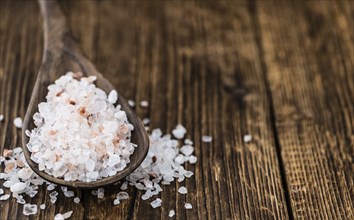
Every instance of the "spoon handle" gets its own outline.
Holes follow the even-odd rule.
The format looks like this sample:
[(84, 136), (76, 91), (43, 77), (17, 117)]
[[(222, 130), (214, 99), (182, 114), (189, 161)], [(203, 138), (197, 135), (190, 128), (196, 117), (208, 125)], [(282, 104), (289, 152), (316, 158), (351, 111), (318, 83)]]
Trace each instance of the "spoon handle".
[(64, 45), (65, 36), (70, 33), (69, 29), (67, 25), (66, 18), (63, 13), (57, 1), (55, 0), (38, 0), (43, 18), (44, 30), (44, 43), (45, 49), (53, 50), (58, 49), (62, 49)]

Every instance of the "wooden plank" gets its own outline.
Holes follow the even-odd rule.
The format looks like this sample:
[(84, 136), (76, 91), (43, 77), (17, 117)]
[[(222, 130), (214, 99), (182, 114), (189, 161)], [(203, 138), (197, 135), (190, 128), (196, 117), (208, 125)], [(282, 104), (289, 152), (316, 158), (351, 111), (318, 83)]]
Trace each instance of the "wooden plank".
[(352, 17), (353, 3), (349, 1), (343, 1), (336, 3), (329, 1), (319, 1), (306, 3), (302, 1), (297, 3), (258, 4), (258, 19), (266, 69), (275, 111), (276, 128), (281, 147), (281, 153), (286, 172), (286, 178), (290, 195), (292, 211), (296, 219), (353, 219), (354, 201), (353, 147), (354, 113), (354, 101), (353, 90), (354, 86), (353, 51), (353, 21)]
[[(96, 63), (99, 70), (116, 86), (123, 96), (139, 101), (147, 99), (150, 103), (149, 108), (135, 107), (139, 116), (151, 118), (151, 128), (159, 128), (169, 133), (177, 123), (185, 124), (189, 132), (188, 137), (195, 141), (196, 152), (199, 162), (195, 165), (186, 165), (186, 168), (196, 172), (194, 176), (183, 183), (176, 183), (164, 187), (161, 196), (164, 205), (159, 209), (152, 209), (148, 201), (141, 201), (141, 193), (133, 189), (127, 191), (132, 197), (118, 206), (113, 206), (112, 201), (116, 193), (120, 191), (118, 187), (106, 189), (106, 198), (98, 199), (88, 191), (75, 191), (83, 199), (81, 204), (74, 204), (71, 198), (59, 197), (56, 205), (49, 205), (49, 197), (44, 188), (32, 202), (40, 204), (46, 201), (48, 208), (30, 219), (52, 219), (55, 213), (68, 211), (74, 209), (73, 219), (166, 219), (170, 209), (176, 209), (176, 219), (289, 219), (276, 150), (268, 95), (254, 30), (254, 11), (249, 9), (248, 2), (234, 5), (229, 2), (191, 2), (97, 1), (66, 1), (61, 3), (75, 34), (87, 55)], [(0, 1), (0, 44), (6, 46), (0, 46), (0, 111), (5, 113), (6, 121), (0, 124), (0, 151), (4, 146), (10, 148), (19, 144), (19, 132), (13, 126), (11, 121), (16, 115), (23, 116), (40, 63), (42, 51), (42, 26), (36, 2), (10, 2)], [(0, 219), (12, 218), (27, 219), (22, 214), (22, 207), (12, 200), (7, 202), (1, 202)], [(202, 135), (213, 135), (213, 143), (203, 143), (201, 139)], [(177, 188), (184, 185), (190, 192), (185, 196), (177, 193)], [(243, 143), (242, 136), (249, 133), (254, 137), (251, 143)], [(9, 12), (18, 11), (22, 7), (26, 8), (23, 16), (14, 16)], [(185, 201), (193, 204), (193, 210), (184, 210)]]
[[(126, 205), (113, 207), (108, 214), (103, 205), (91, 200), (87, 208), (94, 210), (87, 214), (87, 218), (94, 218), (97, 212), (108, 218), (113, 215), (122, 218), (158, 218), (165, 219), (170, 209), (176, 209), (177, 219), (193, 218), (206, 219), (263, 218), (287, 218), (287, 214), (270, 122), (268, 101), (264, 91), (265, 87), (259, 62), (249, 14), (246, 5), (231, 8), (229, 3), (203, 4), (175, 2), (171, 3), (152, 2), (148, 4), (140, 2), (123, 3), (99, 2), (98, 40), (95, 58), (99, 70), (112, 80), (124, 95), (137, 101), (148, 100), (151, 104), (149, 109), (136, 108), (141, 117), (151, 117), (151, 128), (159, 127), (170, 132), (176, 123), (184, 123), (191, 132), (189, 137), (195, 140), (197, 157), (201, 160), (196, 166), (187, 166), (195, 172), (195, 176), (185, 182), (191, 193), (186, 197), (176, 193), (179, 186), (184, 185), (177, 183), (173, 186), (164, 187), (164, 192), (161, 196), (164, 203), (161, 209), (151, 209), (149, 203), (138, 199), (143, 194), (136, 192), (136, 199), (128, 201)], [(253, 133), (255, 141), (251, 144), (242, 144), (242, 136), (247, 132)], [(200, 139), (203, 134), (210, 134), (214, 136), (214, 142), (210, 144), (201, 143)], [(185, 202), (191, 202), (195, 209), (186, 212), (183, 207)], [(224, 13), (228, 14), (230, 22), (223, 25)], [(77, 32), (84, 32), (84, 27), (77, 25)], [(239, 34), (242, 28), (244, 36)], [(131, 213), (127, 212), (129, 205)]]

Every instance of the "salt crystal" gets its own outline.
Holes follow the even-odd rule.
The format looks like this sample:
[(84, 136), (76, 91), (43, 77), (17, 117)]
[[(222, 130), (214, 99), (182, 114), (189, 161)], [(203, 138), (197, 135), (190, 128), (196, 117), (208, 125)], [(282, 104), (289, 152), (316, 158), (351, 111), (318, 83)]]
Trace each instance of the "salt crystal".
[(192, 141), (189, 139), (185, 139), (184, 144), (189, 145), (193, 145), (193, 141)]
[(108, 162), (108, 166), (112, 167), (119, 163), (120, 161), (120, 156), (118, 155), (111, 155), (109, 158)]
[(122, 190), (126, 190), (128, 187), (128, 182), (126, 181), (121, 185), (120, 189)]
[(116, 112), (114, 115), (115, 118), (121, 120), (125, 120), (126, 118), (126, 113), (123, 111), (118, 111), (120, 112)]
[(178, 139), (182, 139), (184, 136), (186, 132), (185, 126), (184, 128), (181, 124), (178, 124), (175, 129), (172, 130), (172, 134)]
[(57, 197), (51, 197), (50, 200), (50, 201), (53, 205), (57, 200)]
[(13, 122), (15, 127), (18, 128), (22, 128), (22, 119), (20, 117), (16, 117), (18, 118), (15, 118)]
[(0, 114), (0, 122), (4, 120), (4, 115), (2, 114)]
[(151, 201), (151, 206), (154, 208), (156, 208), (160, 206), (161, 206), (162, 202), (162, 200), (158, 198), (157, 199), (152, 202)]
[(174, 210), (170, 210), (168, 215), (169, 217), (173, 217), (175, 215), (175, 211)]
[(47, 186), (47, 190), (50, 191), (54, 189), (55, 189), (55, 185), (54, 184), (50, 184)]
[(185, 203), (185, 209), (192, 209), (192, 205), (189, 203)]
[(28, 180), (32, 175), (34, 173), (32, 169), (28, 167), (29, 168), (24, 168), (19, 171), (18, 173), (18, 177), (22, 179), (23, 180)]
[(113, 202), (114, 205), (116, 205), (120, 204), (120, 200), (118, 199), (114, 199)]
[(128, 199), (129, 197), (128, 193), (124, 192), (119, 192), (116, 197), (117, 199), (122, 200)]
[(183, 186), (179, 188), (178, 191), (180, 194), (187, 194), (187, 189)]
[(181, 182), (185, 180), (185, 176), (183, 175), (181, 175), (179, 176), (177, 181), (180, 182)]
[(143, 107), (148, 107), (149, 106), (149, 102), (145, 100), (144, 100), (140, 102), (140, 106)]
[(4, 149), (3, 152), (3, 157), (6, 158), (12, 155), (13, 151), (14, 150)]
[(113, 104), (115, 104), (118, 98), (118, 95), (116, 90), (113, 90), (109, 93), (108, 97), (108, 101)]
[(70, 218), (73, 212), (74, 211), (70, 211), (63, 214), (64, 219)]
[(128, 104), (132, 107), (136, 106), (135, 105), (135, 102), (132, 100), (128, 100)]
[(194, 173), (190, 171), (188, 171), (184, 173), (184, 176), (188, 178), (190, 178)]
[(46, 204), (41, 204), (40, 206), (40, 210), (41, 208), (42, 210), (46, 208)]
[(24, 191), (26, 187), (26, 183), (18, 182), (16, 183), (10, 187), (10, 191), (14, 193), (20, 193)]
[(189, 145), (185, 145), (181, 147), (180, 150), (184, 155), (189, 156), (193, 153), (194, 149), (195, 148)]
[(148, 118), (144, 118), (142, 121), (144, 125), (148, 125), (150, 123), (150, 119)]
[(10, 196), (10, 194), (5, 194), (1, 196), (0, 199), (1, 200), (7, 200)]
[(79, 197), (75, 197), (74, 200), (75, 203), (80, 203), (80, 198)]
[(183, 164), (184, 162), (184, 156), (181, 154), (180, 154), (175, 158), (175, 162), (179, 164)]
[(22, 196), (18, 196), (17, 199), (17, 203), (21, 204), (25, 204), (26, 202), (23, 198)]
[(197, 161), (197, 157), (196, 157), (192, 155), (189, 157), (189, 163), (191, 164), (195, 164)]
[(210, 136), (205, 135), (203, 136), (202, 137), (202, 141), (208, 143), (208, 142), (212, 142), (212, 139), (214, 139)]
[(87, 170), (91, 172), (94, 171), (95, 167), (95, 161), (94, 161), (91, 159), (90, 159), (86, 161), (85, 164)]
[(49, 196), (52, 197), (56, 197), (58, 194), (58, 192), (56, 191), (54, 191), (50, 193)]
[(66, 191), (65, 190), (64, 195), (69, 198), (74, 196), (74, 192), (72, 191)]
[(98, 188), (97, 193), (97, 197), (100, 199), (104, 198), (104, 188)]
[(33, 215), (37, 213), (37, 205), (31, 204), (25, 204), (23, 207), (23, 214), (27, 216), (29, 215)]
[(63, 215), (59, 213), (60, 214), (56, 214), (54, 217), (54, 220), (64, 220), (65, 219)]
[(246, 144), (247, 143), (251, 141), (252, 140), (252, 136), (248, 134), (246, 135), (244, 135), (243, 140)]
[(4, 194), (4, 191), (1, 187), (0, 190), (0, 195)]
[(104, 193), (98, 193), (97, 196), (97, 198), (101, 199), (104, 198)]

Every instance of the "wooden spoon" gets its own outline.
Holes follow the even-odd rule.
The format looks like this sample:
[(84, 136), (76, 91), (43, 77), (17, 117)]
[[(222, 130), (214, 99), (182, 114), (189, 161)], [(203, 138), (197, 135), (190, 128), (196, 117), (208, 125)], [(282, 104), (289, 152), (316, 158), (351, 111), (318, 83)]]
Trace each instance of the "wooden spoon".
[(39, 0), (39, 3), (44, 22), (44, 53), (41, 66), (37, 78), (26, 114), (24, 119), (22, 131), (22, 146), (26, 160), (31, 168), (42, 178), (59, 185), (68, 186), (76, 188), (94, 188), (106, 186), (116, 182), (122, 179), (136, 169), (142, 162), (147, 154), (149, 146), (149, 139), (143, 124), (137, 116), (131, 109), (126, 100), (120, 95), (118, 99), (118, 103), (126, 113), (129, 121), (135, 128), (132, 134), (132, 142), (138, 145), (134, 152), (130, 158), (130, 162), (125, 169), (113, 176), (104, 178), (93, 182), (71, 181), (66, 181), (60, 178), (56, 178), (38, 169), (38, 164), (30, 159), (31, 153), (27, 148), (28, 138), (25, 133), (26, 129), (31, 130), (34, 128), (32, 117), (38, 110), (38, 103), (45, 101), (45, 97), (48, 91), (46, 88), (62, 75), (69, 71), (76, 72), (81, 72), (85, 76), (93, 75), (97, 77), (96, 85), (107, 93), (114, 89), (114, 86), (97, 71), (93, 64), (84, 57), (81, 50), (75, 41), (67, 24), (66, 19), (58, 4), (55, 0)]

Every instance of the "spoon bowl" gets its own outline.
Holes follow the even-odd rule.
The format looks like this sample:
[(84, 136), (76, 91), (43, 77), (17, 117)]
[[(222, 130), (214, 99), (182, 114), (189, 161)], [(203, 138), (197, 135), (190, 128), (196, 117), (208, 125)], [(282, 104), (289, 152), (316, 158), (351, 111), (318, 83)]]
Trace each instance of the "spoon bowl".
[(31, 130), (35, 127), (33, 122), (32, 117), (38, 110), (38, 104), (44, 101), (48, 90), (46, 88), (62, 75), (70, 71), (83, 73), (83, 76), (97, 76), (96, 85), (107, 93), (115, 89), (113, 85), (98, 72), (95, 67), (83, 54), (72, 35), (70, 30), (67, 25), (66, 19), (57, 2), (53, 1), (39, 0), (39, 3), (44, 23), (44, 49), (42, 62), (33, 91), (26, 113), (23, 123), (22, 132), (22, 148), (27, 162), (34, 172), (44, 179), (58, 185), (79, 188), (95, 188), (107, 186), (120, 180), (135, 170), (142, 162), (147, 154), (149, 146), (149, 138), (142, 122), (130, 107), (127, 101), (120, 95), (117, 102), (126, 113), (130, 123), (134, 125), (134, 131), (132, 132), (131, 141), (138, 145), (135, 149), (134, 153), (130, 156), (130, 163), (127, 164), (126, 168), (115, 175), (91, 182), (75, 181), (66, 181), (61, 178), (57, 178), (39, 170), (38, 164), (31, 160), (31, 154), (26, 145), (30, 140), (25, 133), (26, 130)]

